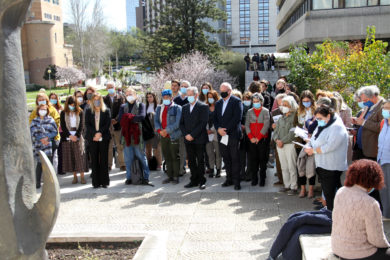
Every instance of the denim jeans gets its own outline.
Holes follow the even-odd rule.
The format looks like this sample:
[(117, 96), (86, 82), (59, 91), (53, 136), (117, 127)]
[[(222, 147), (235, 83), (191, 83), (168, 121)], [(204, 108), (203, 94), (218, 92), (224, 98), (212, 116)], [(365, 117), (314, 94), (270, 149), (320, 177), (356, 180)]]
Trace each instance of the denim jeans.
[(126, 166), (126, 179), (129, 180), (131, 179), (131, 166), (133, 162), (134, 157), (135, 155), (140, 162), (141, 162), (144, 173), (144, 179), (150, 180), (149, 179), (149, 169), (147, 159), (145, 153), (145, 152), (140, 150), (139, 146), (135, 146), (129, 145), (131, 146), (125, 146), (124, 149), (124, 158)]

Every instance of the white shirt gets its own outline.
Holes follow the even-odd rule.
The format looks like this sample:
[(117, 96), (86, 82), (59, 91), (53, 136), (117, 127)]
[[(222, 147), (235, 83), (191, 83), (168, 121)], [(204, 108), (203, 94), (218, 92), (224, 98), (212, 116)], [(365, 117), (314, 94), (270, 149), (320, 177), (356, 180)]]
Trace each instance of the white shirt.
[(147, 109), (147, 114), (152, 113), (156, 112), (155, 111), (154, 107), (154, 103), (152, 104), (150, 104)]
[(196, 100), (193, 104), (190, 104), (190, 113), (192, 113), (192, 111), (197, 102)]
[(228, 100), (224, 100), (223, 98), (222, 116), (223, 116), (224, 113), (226, 108), (231, 96), (230, 96), (226, 99)]
[[(72, 128), (76, 128), (77, 121), (76, 119), (76, 115), (75, 113), (71, 113), (69, 114), (70, 126)], [(76, 133), (76, 131), (70, 131), (69, 132), (71, 135), (75, 135)]]

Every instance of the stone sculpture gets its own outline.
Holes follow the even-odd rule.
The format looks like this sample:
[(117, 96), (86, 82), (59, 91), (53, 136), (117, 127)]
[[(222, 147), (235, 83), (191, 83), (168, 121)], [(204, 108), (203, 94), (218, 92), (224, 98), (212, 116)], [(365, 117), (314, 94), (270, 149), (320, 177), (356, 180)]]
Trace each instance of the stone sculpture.
[(0, 0), (0, 259), (40, 259), (46, 259), (45, 243), (54, 225), (59, 210), (59, 186), (53, 167), (45, 154), (41, 153), (41, 160), (43, 167), (43, 179), (44, 183), (39, 201), (35, 202), (37, 196), (35, 188), (35, 174), (31, 140), (27, 116), (27, 109), (20, 33), (22, 24), (25, 19), (31, 0)]

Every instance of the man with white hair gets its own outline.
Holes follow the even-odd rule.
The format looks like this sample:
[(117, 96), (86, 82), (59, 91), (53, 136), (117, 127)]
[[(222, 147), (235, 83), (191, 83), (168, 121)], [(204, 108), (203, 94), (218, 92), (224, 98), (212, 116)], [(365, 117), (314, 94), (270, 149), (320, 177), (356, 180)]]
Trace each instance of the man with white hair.
[(241, 121), (243, 113), (243, 106), (241, 100), (233, 95), (232, 94), (232, 87), (230, 83), (225, 82), (221, 84), (220, 89), (222, 99), (215, 103), (214, 126), (218, 133), (218, 139), (220, 142), (223, 138), (228, 140), (227, 144), (220, 143), (220, 149), (226, 169), (226, 180), (222, 185), (222, 187), (227, 187), (233, 185), (235, 190), (241, 190), (240, 181), (240, 166), (239, 143), (241, 136)]
[(204, 176), (205, 172), (204, 154), (208, 137), (206, 126), (208, 122), (209, 114), (209, 110), (208, 105), (198, 101), (199, 94), (197, 87), (189, 87), (187, 90), (187, 96), (189, 103), (183, 106), (182, 111), (182, 115), (180, 123), (180, 128), (185, 140), (185, 145), (188, 157), (188, 162), (191, 173), (190, 183), (184, 186), (186, 188), (190, 188), (199, 186), (200, 189), (205, 189), (206, 180)]
[(115, 81), (110, 81), (106, 83), (106, 88), (108, 93), (103, 99), (105, 104), (111, 111), (111, 123), (110, 130), (112, 137), (109, 144), (108, 161), (108, 165), (109, 171), (111, 170), (113, 161), (113, 148), (115, 143), (116, 150), (118, 154), (116, 162), (116, 166), (122, 171), (126, 170), (125, 162), (124, 161), (123, 146), (120, 141), (121, 137), (121, 128), (120, 123), (116, 120), (119, 113), (120, 107), (124, 102), (124, 98), (120, 95), (116, 93)]

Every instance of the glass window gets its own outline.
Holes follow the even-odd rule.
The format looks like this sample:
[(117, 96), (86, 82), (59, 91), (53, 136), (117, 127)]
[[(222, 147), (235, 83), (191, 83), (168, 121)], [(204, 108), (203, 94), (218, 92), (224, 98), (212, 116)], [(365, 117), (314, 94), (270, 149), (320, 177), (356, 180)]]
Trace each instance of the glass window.
[(345, 0), (345, 6), (346, 8), (351, 7), (358, 7), (367, 6), (367, 1), (365, 0)]
[(380, 0), (380, 4), (383, 5), (390, 5), (390, 0)]
[(368, 5), (371, 6), (378, 5), (378, 0), (368, 0)]
[[(332, 9), (332, 0), (313, 0), (312, 4), (313, 6), (313, 10), (326, 9)], [(356, 0), (351, 0), (354, 1)]]

